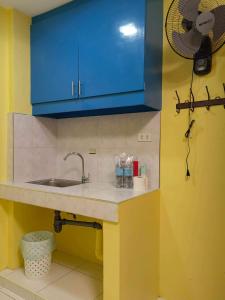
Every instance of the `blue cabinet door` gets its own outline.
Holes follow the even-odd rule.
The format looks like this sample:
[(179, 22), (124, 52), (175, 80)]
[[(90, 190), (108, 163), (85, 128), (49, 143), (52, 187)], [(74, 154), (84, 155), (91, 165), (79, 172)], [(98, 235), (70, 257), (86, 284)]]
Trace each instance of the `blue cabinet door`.
[(74, 99), (78, 97), (78, 88), (77, 84), (78, 80), (78, 52), (76, 32), (74, 29), (75, 25), (73, 16), (74, 12), (69, 6), (68, 9), (63, 9), (62, 11), (48, 14), (40, 19), (36, 18), (33, 18), (33, 24), (31, 30), (31, 59), (32, 81), (31, 86), (32, 94), (31, 96), (33, 104), (38, 103), (49, 102), (67, 99)]
[(144, 91), (144, 50), (145, 28), (145, 0), (94, 0), (81, 0), (77, 9), (77, 13), (79, 25), (79, 79), (81, 84), (80, 97), (81, 98), (132, 92), (133, 91)]

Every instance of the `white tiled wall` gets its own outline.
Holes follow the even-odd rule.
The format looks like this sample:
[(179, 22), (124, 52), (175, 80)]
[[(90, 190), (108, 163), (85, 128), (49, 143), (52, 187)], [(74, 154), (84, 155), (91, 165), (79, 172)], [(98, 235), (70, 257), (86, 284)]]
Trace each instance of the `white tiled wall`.
[[(152, 112), (134, 114), (65, 119), (57, 120), (42, 118), (37, 118), (30, 116), (18, 114), (14, 114), (14, 148), (14, 180), (19, 181), (26, 181), (54, 177), (80, 179), (81, 175), (81, 163), (80, 158), (74, 156), (65, 161), (63, 159), (66, 154), (72, 151), (79, 152), (84, 156), (85, 162), (85, 169), (86, 175), (90, 173), (91, 182), (100, 182), (114, 183), (114, 161), (115, 155), (125, 152), (135, 155), (142, 162), (147, 164), (151, 188), (158, 188), (159, 184), (159, 157), (160, 135), (160, 113)], [(138, 142), (138, 133), (150, 133), (152, 138), (152, 142)], [(91, 149), (96, 149), (96, 154), (89, 154)]]
[(36, 118), (31, 116), (19, 114), (13, 114), (13, 124), (14, 138), (13, 142), (14, 156), (14, 168), (13, 177), (15, 181), (26, 181), (44, 178), (55, 177), (56, 175), (56, 151), (57, 127), (56, 120), (41, 118)]
[[(81, 173), (81, 163), (79, 158), (71, 157), (65, 162), (63, 158), (65, 154), (71, 151), (79, 152), (83, 154), (85, 159), (85, 165), (86, 175), (90, 172), (91, 182), (100, 182), (114, 183), (114, 160), (116, 155), (125, 152), (136, 155), (141, 162), (147, 163), (151, 187), (156, 188), (159, 186), (159, 156), (160, 134), (160, 113), (150, 112), (134, 114), (78, 118), (58, 120), (57, 125), (58, 129), (57, 144), (57, 168), (59, 177), (80, 179)], [(150, 133), (152, 137), (152, 142), (138, 142), (138, 133)], [(96, 155), (89, 154), (91, 149), (96, 149)]]

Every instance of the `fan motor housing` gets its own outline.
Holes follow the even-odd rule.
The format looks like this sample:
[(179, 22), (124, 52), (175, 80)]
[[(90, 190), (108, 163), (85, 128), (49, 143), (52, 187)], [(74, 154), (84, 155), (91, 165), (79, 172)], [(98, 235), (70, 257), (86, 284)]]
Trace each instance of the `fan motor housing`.
[(210, 38), (207, 36), (206, 35), (202, 42), (201, 46), (198, 52), (195, 54), (194, 59), (194, 67), (193, 67), (195, 75), (205, 75), (210, 73), (212, 68), (212, 46)]

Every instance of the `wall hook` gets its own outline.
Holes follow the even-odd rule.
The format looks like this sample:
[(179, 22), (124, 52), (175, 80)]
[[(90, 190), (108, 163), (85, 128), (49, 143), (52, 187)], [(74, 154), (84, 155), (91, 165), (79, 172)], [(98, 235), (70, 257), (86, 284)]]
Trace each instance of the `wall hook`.
[(195, 99), (192, 88), (190, 88), (190, 92), (191, 106), (190, 110), (191, 110), (193, 113), (195, 109), (193, 105), (195, 101)]
[[(178, 93), (177, 90), (175, 91), (178, 102), (178, 106), (180, 103), (180, 98)], [(180, 109), (178, 108), (177, 107), (176, 111), (179, 115), (180, 112)]]
[[(192, 89), (190, 89), (190, 99), (187, 100), (182, 103), (181, 101), (177, 89), (176, 92), (175, 90), (178, 103), (176, 105), (176, 109), (177, 113), (180, 113), (180, 110), (187, 109), (188, 109), (193, 112), (196, 108), (206, 107), (208, 111), (209, 109), (210, 111), (211, 106), (219, 106), (223, 105), (225, 110), (225, 97), (222, 97), (218, 96), (215, 98), (211, 98), (208, 86), (205, 86), (206, 91), (208, 96), (208, 99), (206, 100), (196, 100), (195, 96)], [(225, 83), (223, 83), (224, 95), (225, 93)]]
[[(209, 91), (208, 86), (205, 87), (206, 89), (209, 102), (211, 99)], [(209, 110), (210, 110), (210, 106), (206, 106), (206, 109)]]

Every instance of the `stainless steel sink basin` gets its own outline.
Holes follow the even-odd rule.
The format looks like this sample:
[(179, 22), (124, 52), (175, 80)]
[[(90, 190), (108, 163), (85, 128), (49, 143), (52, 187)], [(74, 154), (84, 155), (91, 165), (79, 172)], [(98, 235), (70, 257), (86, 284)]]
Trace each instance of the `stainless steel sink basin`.
[(78, 185), (82, 184), (82, 182), (81, 181), (71, 180), (61, 179), (57, 179), (51, 178), (53, 179), (47, 179), (35, 181), (27, 182), (29, 183), (38, 185), (42, 185), (56, 187), (66, 187)]

